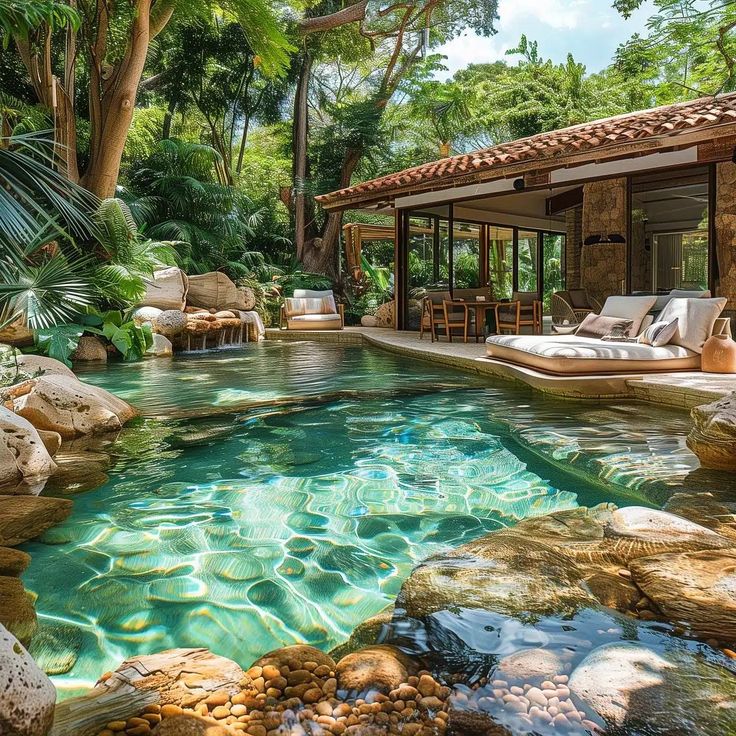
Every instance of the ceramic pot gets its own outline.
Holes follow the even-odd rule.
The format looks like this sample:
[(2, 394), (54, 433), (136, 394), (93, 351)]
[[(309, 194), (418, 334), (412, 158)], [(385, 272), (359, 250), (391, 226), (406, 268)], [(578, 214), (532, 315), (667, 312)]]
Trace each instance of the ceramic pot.
[(703, 372), (734, 374), (736, 373), (736, 343), (729, 335), (713, 335), (706, 342), (703, 348), (701, 366)]

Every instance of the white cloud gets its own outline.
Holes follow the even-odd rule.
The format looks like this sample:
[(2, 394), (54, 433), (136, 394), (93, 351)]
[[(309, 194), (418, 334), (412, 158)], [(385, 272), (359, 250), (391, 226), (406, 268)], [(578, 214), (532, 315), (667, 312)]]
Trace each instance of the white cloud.
[(508, 27), (517, 25), (521, 26), (527, 21), (532, 20), (555, 29), (565, 29), (570, 30), (578, 28), (589, 14), (594, 5), (588, 0), (502, 0), (499, 4), (499, 14), (502, 24)]

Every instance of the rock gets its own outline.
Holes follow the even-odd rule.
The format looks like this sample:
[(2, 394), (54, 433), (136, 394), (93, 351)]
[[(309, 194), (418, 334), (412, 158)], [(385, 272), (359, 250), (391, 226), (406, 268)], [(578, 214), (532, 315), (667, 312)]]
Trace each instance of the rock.
[(146, 353), (155, 357), (169, 357), (173, 355), (173, 346), (170, 340), (162, 334), (154, 333), (153, 336), (153, 342), (150, 348), (146, 352)]
[(473, 710), (467, 710), (463, 708), (451, 708), (449, 714), (447, 736), (512, 736), (512, 732), (503, 726), (495, 722), (489, 714)]
[(460, 547), (448, 554), (431, 558), (416, 568), (402, 586), (396, 605), (412, 618), (422, 618), (439, 611), (457, 608), (476, 608), (512, 616), (569, 614), (582, 607), (596, 604), (595, 598), (582, 586), (583, 571), (574, 563), (553, 549), (535, 540), (503, 532), (497, 532)]
[(15, 412), (25, 418), (38, 429), (58, 432), (62, 439), (72, 439), (80, 436), (120, 430), (125, 423), (137, 415), (137, 411), (130, 405), (101, 388), (84, 383), (75, 378), (62, 375), (43, 375), (37, 379), (34, 388), (29, 394), (15, 399), (13, 403)]
[(338, 662), (335, 671), (337, 676), (339, 689), (352, 693), (364, 693), (374, 691), (387, 693), (406, 682), (410, 674), (414, 674), (418, 669), (412, 660), (395, 647), (384, 645), (376, 645), (348, 655)]
[(153, 331), (166, 337), (171, 338), (180, 334), (185, 328), (187, 324), (187, 316), (183, 311), (175, 310), (167, 310), (160, 313), (153, 321)]
[(238, 289), (239, 296), (238, 297), (238, 304), (237, 309), (245, 311), (251, 311), (256, 307), (257, 301), (255, 292), (249, 287), (244, 287), (240, 286)]
[(107, 362), (108, 354), (104, 343), (98, 337), (85, 335), (79, 338), (78, 344), (71, 356), (72, 362)]
[[(242, 309), (246, 311), (255, 305), (255, 296), (251, 290), (249, 295), (243, 290), (241, 291), (227, 275), (221, 272), (210, 272), (205, 274), (189, 276), (189, 290), (187, 300), (188, 305), (204, 308), (214, 308), (215, 310)], [(249, 301), (252, 296), (252, 306), (245, 306)]]
[(703, 638), (713, 638), (731, 643), (736, 642), (736, 551), (707, 551), (667, 554), (640, 559), (631, 563), (630, 568), (637, 585), (670, 621), (683, 625)]
[(34, 634), (29, 647), (29, 652), (40, 668), (48, 675), (60, 675), (69, 672), (76, 662), (82, 646), (82, 635), (79, 627), (62, 624), (44, 623)]
[(43, 531), (65, 519), (71, 513), (72, 503), (69, 499), (16, 495), (10, 496), (0, 495), (0, 545), (11, 546), (19, 545), (40, 535)]
[(361, 317), (361, 325), (364, 327), (377, 327), (377, 320), (376, 316), (372, 315), (365, 315)]
[(163, 310), (156, 307), (148, 306), (142, 306), (134, 310), (131, 315), (134, 322), (139, 325), (147, 323), (151, 323), (161, 314)]
[(330, 670), (334, 670), (336, 665), (334, 660), (328, 655), (316, 648), (308, 645), (293, 645), (281, 648), (268, 653), (254, 662), (250, 667), (263, 667), (270, 665), (280, 668), (286, 665), (292, 670), (296, 670), (301, 669), (304, 662), (314, 662), (318, 665), (326, 665)]
[(549, 680), (554, 676), (564, 672), (567, 665), (554, 650), (539, 648), (530, 648), (521, 650), (505, 657), (499, 661), (494, 677), (512, 682), (540, 684), (541, 681)]
[(52, 724), (56, 697), (56, 690), (48, 678), (36, 665), (31, 657), (14, 636), (0, 626), (0, 732), (5, 736), (45, 736)]
[(37, 621), (33, 598), (25, 589), (20, 579), (16, 577), (10, 577), (0, 576), (0, 623), (23, 643), (28, 644), (34, 635), (37, 627)]
[(7, 547), (0, 547), (0, 576), (19, 576), (27, 567), (31, 560), (30, 555), (23, 551)]
[(150, 306), (165, 310), (183, 310), (185, 306), (188, 288), (188, 278), (181, 269), (174, 267), (157, 270), (148, 282), (146, 292), (141, 304), (145, 306)]
[(694, 427), (687, 438), (687, 445), (698, 457), (702, 466), (706, 468), (728, 471), (736, 471), (736, 392), (709, 404), (696, 407), (691, 411), (691, 416), (694, 422)]
[(651, 736), (668, 736), (673, 733), (703, 736), (736, 732), (736, 679), (730, 671), (689, 650), (666, 649), (659, 653), (641, 643), (618, 642), (597, 647), (574, 669), (569, 681), (569, 689), (612, 725), (634, 730), (638, 727)]
[(385, 303), (378, 307), (375, 316), (376, 321), (375, 326), (381, 328), (387, 328), (394, 329), (394, 316), (395, 302), (391, 301)]
[[(154, 729), (153, 733), (157, 736), (233, 736), (236, 732), (213, 719), (207, 718), (202, 718), (192, 715), (183, 714), (174, 717), (165, 719)], [(240, 731), (237, 733), (244, 733)]]
[(631, 611), (641, 596), (637, 587), (620, 575), (614, 572), (600, 571), (586, 578), (585, 582), (591, 592), (602, 605), (623, 612)]
[(361, 649), (378, 643), (381, 636), (389, 629), (394, 611), (394, 605), (390, 604), (385, 610), (366, 620), (354, 628), (348, 640), (331, 651), (329, 655), (337, 660)]
[(56, 466), (37, 430), (28, 420), (0, 405), (0, 485), (15, 482), (21, 479), (33, 482), (51, 476), (55, 470)]
[(214, 315), (215, 318), (219, 320), (230, 320), (237, 319), (240, 323), (240, 318), (235, 316), (237, 315), (233, 312), (228, 310), (221, 311), (217, 311)]
[(666, 511), (688, 519), (736, 542), (736, 502), (730, 500), (728, 489), (724, 489), (726, 493), (723, 500), (713, 492), (705, 493), (677, 493), (670, 497), (664, 507)]
[(37, 430), (40, 438), (49, 454), (52, 458), (59, 452), (62, 443), (62, 439), (59, 433), (53, 431), (43, 430)]
[(5, 343), (17, 347), (32, 345), (34, 341), (34, 336), (33, 331), (26, 326), (21, 318), (0, 329), (0, 343)]
[(37, 355), (28, 354), (19, 356), (18, 361), (19, 365), (28, 373), (39, 373), (45, 375), (61, 375), (76, 378), (74, 372), (62, 362), (49, 357)]

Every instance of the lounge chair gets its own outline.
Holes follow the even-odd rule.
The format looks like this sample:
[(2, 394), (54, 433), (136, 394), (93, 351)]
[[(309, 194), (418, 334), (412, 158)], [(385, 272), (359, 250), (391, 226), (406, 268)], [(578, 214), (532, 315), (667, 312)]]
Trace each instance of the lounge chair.
[[(664, 372), (688, 370), (700, 370), (702, 345), (711, 334), (730, 334), (730, 320), (718, 316), (725, 307), (726, 299), (692, 299), (674, 297), (660, 314), (665, 321), (674, 314), (686, 315), (678, 320), (679, 327), (676, 337), (668, 344), (656, 347), (638, 342), (631, 338), (626, 341), (576, 335), (530, 336), (494, 336), (487, 339), (487, 355), (492, 358), (556, 375), (585, 375)], [(620, 312), (616, 317), (633, 320), (635, 333), (639, 336), (651, 319), (648, 314), (656, 299), (653, 295), (648, 301), (646, 297), (614, 297), (607, 300), (602, 312)], [(695, 309), (688, 302), (704, 302)]]
[(551, 312), (553, 329), (565, 334), (581, 323), (587, 314), (594, 313), (600, 313), (602, 307), (595, 300), (590, 298), (585, 290), (579, 289), (572, 289), (553, 293), (551, 299)]
[(335, 302), (334, 294), (331, 290), (320, 291), (297, 289), (292, 297), (285, 299), (281, 309), (281, 327), (290, 330), (341, 330), (344, 326), (344, 306)]

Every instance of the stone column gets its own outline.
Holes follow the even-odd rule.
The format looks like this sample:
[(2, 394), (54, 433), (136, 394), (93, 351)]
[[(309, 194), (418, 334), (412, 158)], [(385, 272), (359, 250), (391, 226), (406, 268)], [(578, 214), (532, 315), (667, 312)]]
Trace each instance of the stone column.
[[(627, 180), (622, 178), (594, 182), (584, 185), (584, 199), (582, 219), (583, 240), (592, 235), (620, 234), (626, 237), (627, 229)], [(622, 286), (626, 278), (626, 264), (627, 248), (626, 244), (607, 243), (595, 245), (583, 246), (581, 254), (581, 287), (587, 289), (590, 295), (602, 302), (609, 296), (622, 293)]]
[(719, 278), (716, 291), (717, 295), (726, 297), (728, 301), (726, 309), (731, 312), (736, 312), (736, 164), (729, 162), (718, 163), (716, 169), (716, 205), (715, 218), (716, 240), (716, 255), (719, 272)]
[(566, 236), (565, 259), (565, 281), (567, 289), (575, 289), (580, 288), (580, 260), (583, 237), (582, 234), (582, 207), (577, 207), (566, 211)]

